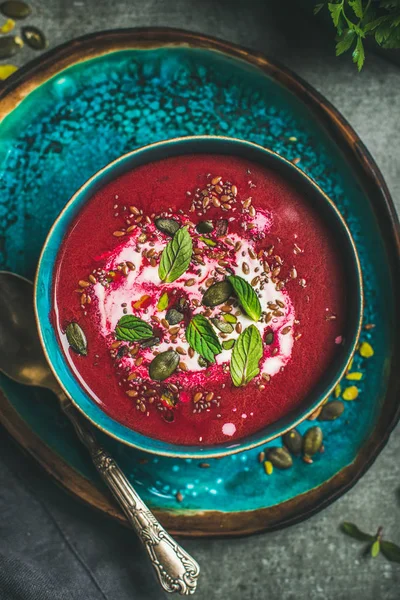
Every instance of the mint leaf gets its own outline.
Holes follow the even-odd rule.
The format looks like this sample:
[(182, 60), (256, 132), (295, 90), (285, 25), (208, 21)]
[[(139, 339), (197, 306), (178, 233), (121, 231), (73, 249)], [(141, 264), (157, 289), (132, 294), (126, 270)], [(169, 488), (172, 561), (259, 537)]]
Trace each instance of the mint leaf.
[(252, 320), (257, 321), (260, 319), (261, 313), (261, 305), (259, 299), (251, 285), (246, 280), (239, 276), (234, 275), (226, 278), (232, 286), (239, 301), (246, 313)]
[(363, 44), (361, 37), (358, 37), (356, 47), (353, 53), (353, 62), (356, 63), (359, 71), (361, 70), (364, 63), (365, 57), (364, 49)]
[(115, 332), (115, 335), (118, 340), (131, 341), (136, 341), (146, 339), (152, 337), (153, 334), (152, 327), (147, 323), (141, 319), (133, 315), (124, 315), (118, 322)]
[(157, 304), (157, 308), (160, 312), (161, 311), (165, 310), (168, 306), (169, 302), (169, 298), (167, 292), (164, 292), (161, 296)]
[(159, 267), (159, 276), (161, 280), (167, 283), (171, 283), (180, 277), (187, 269), (190, 263), (192, 252), (192, 240), (185, 226), (177, 231), (172, 239), (163, 250)]
[(203, 315), (199, 314), (193, 317), (186, 330), (186, 337), (187, 341), (193, 350), (194, 350), (210, 363), (215, 363), (215, 356), (223, 351), (218, 338), (209, 321)]
[(75, 322), (71, 322), (67, 327), (65, 332), (69, 344), (72, 349), (77, 353), (83, 356), (87, 356), (87, 340), (85, 335), (83, 331), (79, 325)]
[(369, 534), (365, 533), (358, 528), (355, 524), (347, 522), (343, 522), (341, 525), (341, 530), (346, 534), (355, 539), (359, 541), (373, 541), (375, 537)]
[(261, 337), (259, 331), (254, 325), (251, 325), (243, 331), (237, 339), (233, 348), (230, 366), (231, 379), (236, 387), (248, 384), (252, 379), (258, 375), (260, 371), (259, 366), (259, 362), (263, 354), (263, 349)]
[(340, 17), (342, 12), (343, 2), (343, 1), (339, 3), (328, 3), (328, 8), (331, 14), (332, 19), (335, 26), (336, 27), (338, 27)]
[(338, 56), (342, 54), (348, 50), (351, 46), (353, 42), (355, 39), (355, 32), (349, 29), (348, 29), (343, 32), (343, 33), (338, 40), (336, 46), (336, 56)]
[(381, 550), (386, 559), (393, 562), (397, 562), (400, 563), (400, 547), (394, 543), (387, 541), (381, 541)]

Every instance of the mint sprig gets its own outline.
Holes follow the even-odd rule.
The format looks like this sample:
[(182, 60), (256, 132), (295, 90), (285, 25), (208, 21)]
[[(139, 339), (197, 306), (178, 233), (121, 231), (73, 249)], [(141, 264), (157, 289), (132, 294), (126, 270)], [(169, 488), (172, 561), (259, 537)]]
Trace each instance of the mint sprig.
[(129, 341), (137, 341), (146, 339), (152, 337), (153, 334), (152, 327), (147, 323), (141, 319), (133, 315), (125, 315), (118, 321), (115, 332), (115, 335), (118, 340)]
[(193, 316), (186, 330), (186, 338), (191, 348), (210, 363), (215, 363), (215, 355), (216, 355), (222, 352), (222, 348), (218, 338), (207, 318), (200, 314)]
[(263, 347), (261, 337), (259, 331), (254, 325), (251, 325), (243, 331), (237, 339), (233, 348), (230, 365), (230, 370), (232, 381), (236, 387), (242, 386), (248, 384), (252, 379), (258, 375), (260, 371), (259, 366), (259, 362), (263, 354)]
[(255, 321), (259, 321), (261, 314), (261, 305), (258, 297), (253, 288), (246, 280), (239, 276), (235, 275), (227, 277), (227, 279), (232, 286), (240, 304), (250, 318)]
[(172, 239), (163, 250), (161, 257), (159, 268), (159, 276), (162, 281), (166, 283), (171, 283), (177, 279), (186, 271), (189, 266), (193, 250), (191, 237), (186, 226), (177, 231)]

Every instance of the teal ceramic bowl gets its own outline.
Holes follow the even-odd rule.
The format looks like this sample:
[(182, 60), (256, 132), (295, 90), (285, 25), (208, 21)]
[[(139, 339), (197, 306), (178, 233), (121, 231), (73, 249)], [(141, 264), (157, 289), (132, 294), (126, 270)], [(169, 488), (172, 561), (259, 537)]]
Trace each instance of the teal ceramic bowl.
[[(34, 302), (39, 334), (44, 351), (53, 372), (61, 386), (79, 410), (99, 429), (123, 443), (151, 453), (182, 458), (214, 458), (243, 451), (266, 443), (292, 429), (318, 408), (331, 393), (343, 375), (358, 343), (361, 327), (363, 303), (362, 275), (356, 248), (347, 225), (333, 203), (315, 183), (296, 166), (272, 151), (252, 143), (226, 137), (197, 136), (173, 139), (140, 148), (117, 159), (98, 172), (79, 189), (65, 207), (53, 225), (43, 246), (35, 281)], [(70, 225), (85, 204), (97, 190), (125, 172), (141, 165), (168, 157), (194, 153), (226, 154), (242, 157), (274, 169), (300, 190), (313, 207), (328, 224), (338, 242), (349, 288), (348, 299), (348, 318), (343, 343), (335, 360), (301, 406), (274, 423), (239, 441), (206, 447), (176, 445), (145, 436), (119, 423), (103, 412), (84, 390), (73, 375), (60, 346), (50, 320), (52, 305), (52, 282), (56, 259), (62, 240), (67, 233)]]

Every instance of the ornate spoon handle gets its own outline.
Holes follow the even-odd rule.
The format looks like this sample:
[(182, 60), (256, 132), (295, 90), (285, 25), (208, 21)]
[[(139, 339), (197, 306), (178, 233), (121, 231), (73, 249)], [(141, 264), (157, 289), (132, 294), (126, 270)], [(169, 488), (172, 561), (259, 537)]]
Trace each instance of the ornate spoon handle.
[(90, 452), (93, 462), (104, 481), (123, 510), (129, 522), (138, 535), (148, 554), (163, 589), (168, 592), (177, 592), (182, 595), (189, 595), (195, 592), (200, 569), (198, 564), (164, 529), (137, 494), (124, 474), (110, 454), (98, 444), (91, 429), (81, 417), (68, 399), (63, 393), (58, 393), (62, 409), (73, 425), (80, 439)]

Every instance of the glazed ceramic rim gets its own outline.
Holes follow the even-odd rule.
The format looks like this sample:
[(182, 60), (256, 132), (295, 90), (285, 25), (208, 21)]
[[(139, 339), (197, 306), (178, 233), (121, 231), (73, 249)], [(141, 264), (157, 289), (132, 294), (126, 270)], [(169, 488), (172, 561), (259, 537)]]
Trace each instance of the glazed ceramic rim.
[[(40, 341), (47, 360), (53, 373), (61, 387), (78, 410), (94, 425), (103, 432), (124, 444), (149, 453), (171, 457), (200, 459), (221, 457), (249, 450), (272, 441), (297, 426), (316, 410), (327, 399), (343, 376), (358, 344), (361, 330), (364, 299), (361, 267), (356, 247), (348, 226), (333, 202), (313, 180), (294, 164), (273, 151), (257, 144), (236, 138), (212, 135), (178, 137), (143, 146), (121, 156), (100, 169), (79, 188), (67, 203), (53, 224), (46, 238), (40, 255), (34, 283), (34, 309)], [(289, 419), (290, 413), (242, 440), (204, 447), (168, 443), (139, 433), (113, 419), (85, 392), (72, 372), (59, 343), (56, 333), (49, 321), (49, 316), (53, 306), (52, 298), (54, 268), (63, 237), (55, 244), (56, 250), (48, 248), (56, 235), (67, 230), (75, 215), (69, 213), (78, 207), (76, 214), (94, 193), (93, 186), (101, 187), (107, 183), (107, 175), (113, 172), (112, 180), (131, 168), (170, 156), (180, 156), (190, 153), (201, 153), (193, 149), (184, 149), (192, 144), (206, 145), (215, 143), (239, 149), (237, 153), (233, 152), (204, 149), (202, 153), (215, 153), (243, 156), (245, 150), (260, 156), (260, 160), (251, 158), (262, 165), (268, 159), (296, 177), (305, 188), (324, 201), (336, 218), (335, 228), (340, 228), (348, 244), (347, 251), (351, 256), (356, 277), (353, 283), (357, 296), (355, 322), (348, 325), (348, 329), (354, 328), (351, 341), (330, 384), (323, 386), (323, 390), (309, 408), (298, 407), (294, 412), (302, 414), (293, 417), (289, 424), (278, 426), (281, 422)], [(151, 154), (161, 149), (167, 152), (161, 156), (148, 158), (136, 164), (130, 164), (138, 156)], [(183, 147), (183, 151), (168, 153), (168, 149)], [(262, 433), (267, 428), (275, 428), (273, 433)], [(46, 263), (50, 262), (50, 270), (46, 269)], [(58, 370), (64, 368), (64, 377)], [(80, 402), (86, 404), (85, 409)], [(97, 419), (105, 422), (100, 424)]]

